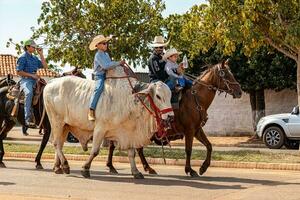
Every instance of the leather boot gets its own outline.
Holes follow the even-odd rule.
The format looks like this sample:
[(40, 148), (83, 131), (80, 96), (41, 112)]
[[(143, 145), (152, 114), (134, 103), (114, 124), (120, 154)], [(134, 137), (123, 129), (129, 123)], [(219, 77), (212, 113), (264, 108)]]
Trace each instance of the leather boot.
[(88, 118), (89, 121), (95, 121), (95, 111), (91, 109), (89, 109)]

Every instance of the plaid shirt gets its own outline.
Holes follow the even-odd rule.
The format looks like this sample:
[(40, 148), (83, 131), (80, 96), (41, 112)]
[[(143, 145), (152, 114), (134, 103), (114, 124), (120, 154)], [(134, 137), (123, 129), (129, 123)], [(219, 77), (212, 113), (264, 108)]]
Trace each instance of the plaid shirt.
[(19, 71), (23, 71), (31, 74), (35, 74), (36, 73), (38, 69), (43, 67), (42, 62), (39, 60), (37, 56), (32, 55), (27, 52), (26, 52), (20, 56), (17, 62), (16, 70)]

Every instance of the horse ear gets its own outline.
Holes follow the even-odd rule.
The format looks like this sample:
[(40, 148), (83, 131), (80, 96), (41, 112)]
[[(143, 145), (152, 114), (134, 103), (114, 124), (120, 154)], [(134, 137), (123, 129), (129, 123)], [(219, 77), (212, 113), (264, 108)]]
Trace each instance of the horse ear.
[(225, 60), (222, 62), (222, 67), (225, 67), (229, 65), (230, 59), (229, 58)]

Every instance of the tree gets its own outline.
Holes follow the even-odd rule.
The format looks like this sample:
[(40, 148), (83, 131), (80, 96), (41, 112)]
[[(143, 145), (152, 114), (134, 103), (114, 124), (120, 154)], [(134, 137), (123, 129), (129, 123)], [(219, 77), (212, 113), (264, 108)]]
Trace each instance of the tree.
[(49, 47), (48, 54), (48, 58), (55, 62), (69, 63), (74, 66), (85, 68), (92, 68), (94, 53), (89, 50), (88, 46), (94, 36), (101, 34), (108, 35), (113, 34), (114, 38), (111, 43), (110, 51), (111, 51), (114, 59), (124, 58), (131, 62), (135, 61), (135, 64), (144, 63), (149, 56), (149, 50), (148, 45), (155, 35), (162, 33), (160, 29), (162, 20), (161, 12), (165, 9), (165, 4), (160, 0), (151, 1), (149, 0), (55, 0), (44, 1), (41, 8), (42, 12), (38, 19), (39, 27), (34, 31), (33, 38), (43, 38), (45, 45)]
[[(198, 19), (190, 22), (184, 28), (186, 33), (198, 33), (195, 41), (193, 47), (200, 47), (204, 44), (203, 50), (207, 50), (217, 42), (217, 46), (222, 49), (224, 54), (230, 55), (235, 51), (238, 45), (242, 44), (244, 53), (248, 56), (256, 52), (261, 47), (267, 44), (271, 46), (288, 57), (294, 60), (297, 64), (297, 81), (298, 103), (300, 105), (300, 4), (298, 0), (287, 0), (283, 1), (269, 0), (209, 0), (209, 5), (204, 9), (200, 6), (195, 6), (191, 14), (194, 19)], [(198, 21), (198, 23), (193, 22)]]
[[(253, 125), (254, 131), (259, 120), (265, 113), (265, 108), (264, 89), (273, 89), (277, 91), (287, 88), (295, 88), (296, 84), (296, 69), (295, 62), (273, 48), (269, 48), (265, 45), (253, 52), (250, 58), (244, 53), (245, 49), (242, 48), (242, 44), (234, 46), (234, 52), (232, 52), (230, 56), (224, 54), (224, 45), (219, 45), (212, 40), (207, 40), (202, 41), (203, 35), (207, 39), (208, 34), (206, 29), (199, 29), (199, 22), (205, 23), (202, 19), (205, 15), (203, 14), (207, 6), (195, 6), (188, 12), (183, 15), (173, 15), (166, 19), (166, 29), (172, 39), (170, 44), (183, 51), (192, 59), (192, 67), (188, 71), (193, 74), (199, 74), (203, 69), (200, 67), (210, 64), (215, 64), (226, 58), (230, 57), (230, 66), (237, 79), (245, 92), (249, 93), (252, 112)], [(202, 40), (201, 46), (199, 44)]]

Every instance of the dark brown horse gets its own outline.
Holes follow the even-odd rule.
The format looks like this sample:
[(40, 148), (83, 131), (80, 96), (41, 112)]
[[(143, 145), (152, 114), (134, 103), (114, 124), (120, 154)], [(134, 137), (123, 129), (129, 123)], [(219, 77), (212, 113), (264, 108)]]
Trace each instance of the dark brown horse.
[[(199, 171), (200, 175), (204, 173), (210, 165), (212, 149), (212, 146), (202, 128), (205, 124), (207, 120), (207, 111), (213, 100), (217, 91), (225, 92), (233, 96), (233, 98), (240, 98), (242, 94), (241, 88), (231, 72), (227, 62), (227, 61), (213, 66), (204, 71), (202, 75), (194, 80), (192, 87), (183, 91), (182, 97), (180, 103), (179, 109), (175, 110), (175, 126), (173, 130), (169, 131), (167, 136), (169, 141), (170, 141), (185, 137), (185, 145), (186, 159), (185, 172), (193, 177), (198, 176), (197, 172), (192, 169), (190, 164), (193, 142), (194, 137), (205, 146), (207, 150), (206, 158)], [(137, 149), (145, 170), (151, 173), (156, 173), (149, 165), (146, 160), (143, 153), (143, 148)], [(115, 146), (111, 142), (107, 165), (112, 173), (118, 173), (112, 164), (112, 157)], [(153, 137), (153, 140), (157, 143), (162, 142)]]

